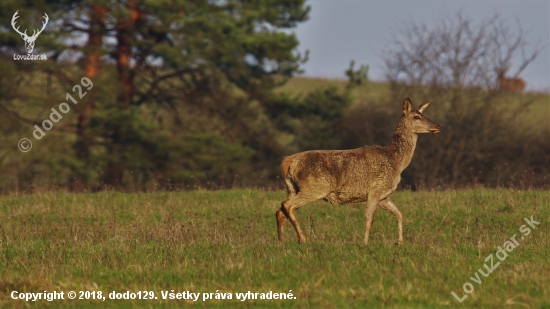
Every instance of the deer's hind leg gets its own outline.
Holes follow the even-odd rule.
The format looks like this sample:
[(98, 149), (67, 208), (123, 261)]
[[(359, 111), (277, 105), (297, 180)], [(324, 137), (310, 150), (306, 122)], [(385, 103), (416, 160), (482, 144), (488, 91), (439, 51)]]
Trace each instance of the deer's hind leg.
[(319, 196), (302, 193), (305, 191), (301, 191), (295, 195), (288, 195), (286, 200), (281, 203), (281, 207), (276, 213), (277, 220), (279, 241), (284, 241), (283, 226), (287, 218), (291, 222), (295, 229), (297, 234), (299, 243), (306, 243), (306, 237), (296, 217), (295, 212), (298, 208), (309, 203), (317, 200), (323, 198), (323, 196)]
[(392, 203), (388, 196), (388, 198), (384, 199), (379, 202), (379, 204), (382, 208), (391, 212), (396, 216), (398, 223), (398, 240), (397, 244), (399, 245), (403, 245), (404, 243), (403, 232), (403, 228), (402, 224), (403, 218), (402, 214), (398, 208)]
[(284, 212), (283, 209), (284, 209), (282, 205), (281, 208), (276, 212), (277, 226), (278, 235), (278, 239), (280, 242), (284, 242), (284, 225), (286, 221), (287, 217)]
[[(278, 238), (279, 242), (284, 242), (284, 225), (288, 216), (288, 214), (284, 208), (283, 203), (281, 207), (276, 213), (277, 227), (278, 234)], [(287, 197), (285, 201), (289, 200), (292, 196), (296, 196), (297, 192), (297, 188), (289, 175), (285, 179), (285, 183), (287, 190)]]

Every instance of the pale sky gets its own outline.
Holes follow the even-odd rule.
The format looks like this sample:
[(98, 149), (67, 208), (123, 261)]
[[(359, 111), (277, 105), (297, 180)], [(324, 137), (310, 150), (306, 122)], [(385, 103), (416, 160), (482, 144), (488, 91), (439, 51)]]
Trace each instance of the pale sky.
[[(310, 50), (309, 61), (303, 66), (306, 76), (330, 78), (346, 78), (344, 73), (352, 59), (356, 61), (356, 69), (361, 64), (369, 65), (369, 79), (374, 80), (384, 80), (383, 51), (391, 45), (391, 39), (396, 27), (410, 19), (432, 25), (440, 22), (443, 17), (452, 16), (461, 11), (464, 16), (480, 22), (498, 13), (511, 29), (516, 29), (516, 17), (520, 22), (532, 48), (540, 41), (546, 47), (534, 62), (529, 65), (520, 75), (527, 83), (527, 90), (550, 90), (550, 20), (550, 0), (537, 1), (531, 0), (522, 1), (488, 0), (469, 1), (459, 0), (448, 1), (442, 0), (427, 0), (423, 1), (413, 0), (310, 0), (306, 3), (311, 6), (310, 19), (300, 25), (294, 30), (300, 42), (299, 51)], [(512, 64), (518, 64), (520, 58)]]

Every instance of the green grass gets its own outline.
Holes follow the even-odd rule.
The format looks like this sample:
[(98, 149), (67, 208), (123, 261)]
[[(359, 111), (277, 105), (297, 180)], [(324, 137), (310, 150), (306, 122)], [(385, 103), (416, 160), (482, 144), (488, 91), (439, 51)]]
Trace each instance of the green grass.
[[(550, 119), (550, 94), (546, 93), (534, 93), (529, 92), (517, 94), (512, 93), (508, 94), (518, 107), (522, 106), (526, 108), (526, 112), (523, 116), (524, 121), (530, 123), (540, 123), (541, 126), (548, 125), (547, 119)], [(289, 80), (279, 91), (284, 91), (292, 93), (308, 93), (319, 88), (326, 88), (331, 86), (335, 86), (342, 90), (345, 88), (347, 81), (343, 80), (305, 77), (296, 77)], [(368, 82), (352, 90), (355, 103), (384, 104), (387, 100), (391, 93), (389, 84), (385, 82)], [(429, 98), (412, 98), (413, 102), (426, 100)], [(435, 103), (438, 98), (431, 98)]]
[[(300, 77), (296, 77), (290, 79), (286, 84), (279, 89), (279, 91), (284, 91), (292, 93), (303, 93), (305, 94), (319, 88), (323, 89), (328, 87), (335, 86), (341, 90), (344, 90), (347, 83), (347, 80), (326, 79), (320, 78)], [(368, 82), (352, 90), (352, 95), (354, 96), (355, 102), (361, 102), (369, 100), (369, 102), (378, 103), (384, 102), (390, 94), (389, 84), (384, 82)]]
[[(361, 244), (364, 231), (364, 204), (335, 206), (320, 202), (305, 206), (298, 211), (298, 217), (308, 237), (308, 244), (298, 246), (292, 225), (286, 225), (287, 244), (276, 243), (275, 211), (286, 195), (282, 192), (243, 190), (180, 192), (132, 194), (109, 192), (93, 194), (50, 193), (0, 198), (0, 308), (145, 307), (171, 308), (177, 306), (212, 307), (224, 308), (228, 307), (359, 308), (432, 308), (449, 307), (500, 308), (505, 307), (550, 308), (550, 192), (470, 189), (455, 191), (416, 192), (396, 192), (392, 198), (404, 215), (405, 246), (396, 247), (397, 229), (394, 217), (380, 208), (377, 212), (369, 246)], [(519, 229), (525, 223), (523, 218), (532, 217), (540, 223), (501, 264), (497, 269), (479, 284), (473, 283), (475, 291), (460, 305), (451, 294), (463, 295), (462, 286), (485, 264), (484, 259), (515, 234), (521, 236)], [(10, 299), (10, 291), (37, 292), (55, 291), (102, 291), (105, 297), (113, 291), (122, 292), (154, 291), (158, 300), (75, 300), (28, 302)], [(234, 300), (187, 301), (162, 299), (161, 291), (231, 292)], [(241, 292), (284, 292), (293, 291), (296, 300), (253, 300), (242, 302), (234, 298)]]

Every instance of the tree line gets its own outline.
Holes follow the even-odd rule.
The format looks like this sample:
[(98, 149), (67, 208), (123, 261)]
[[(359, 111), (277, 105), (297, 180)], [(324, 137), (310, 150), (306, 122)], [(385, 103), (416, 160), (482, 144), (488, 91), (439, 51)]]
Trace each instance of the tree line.
[[(368, 67), (349, 65), (347, 87), (323, 87), (306, 93), (292, 93), (277, 90), (299, 72), (308, 55), (297, 53), (298, 39), (289, 29), (307, 21), (310, 8), (301, 0), (237, 1), (174, 1), (168, 9), (161, 1), (37, 1), (30, 4), (1, 3), (0, 18), (8, 22), (18, 10), (21, 28), (37, 28), (45, 11), (50, 21), (36, 43), (34, 54), (47, 54), (46, 61), (14, 61), (12, 55), (26, 53), (20, 36), (6, 22), (0, 29), (0, 58), (2, 70), (0, 77), (0, 117), (3, 147), (0, 151), (1, 192), (34, 192), (38, 190), (67, 189), (77, 192), (107, 189), (138, 191), (249, 186), (278, 188), (279, 163), (285, 155), (304, 150), (350, 148), (374, 143), (386, 144), (397, 120), (395, 112), (405, 95), (443, 101), (440, 116), (453, 126), (442, 145), (432, 141), (421, 141), (422, 152), (418, 152), (402, 185), (412, 187), (448, 184), (454, 186), (471, 184), (473, 176), (463, 172), (471, 167), (485, 171), (500, 168), (501, 177), (476, 175), (479, 184), (505, 185), (519, 168), (502, 173), (502, 166), (524, 149), (528, 139), (523, 136), (513, 136), (521, 141), (511, 154), (493, 160), (490, 156), (509, 151), (506, 138), (492, 138), (493, 129), (500, 133), (515, 120), (495, 101), (518, 100), (500, 92), (491, 84), (478, 83), (475, 79), (458, 77), (459, 83), (418, 80), (397, 66), (417, 70), (416, 60), (391, 54), (405, 62), (393, 65), (389, 58), (386, 65), (392, 94), (382, 102), (358, 102), (351, 93), (366, 82)], [(548, 156), (547, 145), (530, 146), (532, 150), (519, 154), (530, 158), (521, 162), (522, 173), (532, 173), (537, 180), (532, 185), (546, 185)], [(72, 107), (41, 139), (35, 139), (32, 133), (63, 102)], [(22, 137), (30, 138), (34, 146), (24, 154), (16, 146)], [(464, 143), (479, 140), (481, 154), (468, 151)], [(501, 68), (512, 61), (504, 56), (495, 61)], [(470, 132), (457, 141), (455, 129)], [(534, 139), (549, 133), (547, 129), (532, 134)], [(94, 85), (89, 90), (83, 83), (84, 77)], [(475, 111), (484, 116), (479, 121), (471, 114)], [(86, 95), (73, 92), (77, 84)], [(438, 166), (432, 166), (434, 153), (438, 159)], [(424, 64), (437, 58), (427, 55)], [(502, 29), (495, 18), (494, 26)]]

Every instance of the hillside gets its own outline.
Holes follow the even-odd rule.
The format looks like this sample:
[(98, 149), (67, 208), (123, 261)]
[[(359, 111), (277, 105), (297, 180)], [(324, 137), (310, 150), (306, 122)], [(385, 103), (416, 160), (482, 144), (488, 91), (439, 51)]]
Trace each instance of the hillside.
[[(528, 121), (532, 123), (535, 120), (547, 125), (550, 118), (550, 94), (546, 93), (529, 92), (520, 94), (510, 94), (521, 108), (521, 103), (530, 102), (526, 107), (528, 110)], [(286, 91), (292, 93), (307, 93), (318, 88), (325, 88), (335, 86), (342, 90), (344, 89), (347, 82), (346, 80), (331, 79), (311, 77), (293, 77), (285, 85), (281, 87), (279, 91)], [(368, 82), (352, 91), (356, 103), (367, 102), (376, 104), (384, 101), (390, 94), (390, 87), (388, 83), (376, 81), (374, 82)], [(437, 103), (437, 98), (410, 98), (416, 101), (421, 101), (430, 99), (432, 102)], [(400, 105), (400, 102), (395, 103)]]

